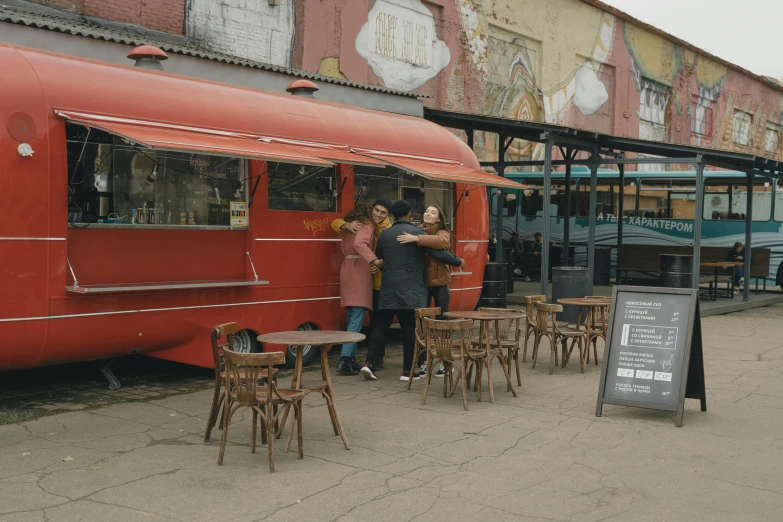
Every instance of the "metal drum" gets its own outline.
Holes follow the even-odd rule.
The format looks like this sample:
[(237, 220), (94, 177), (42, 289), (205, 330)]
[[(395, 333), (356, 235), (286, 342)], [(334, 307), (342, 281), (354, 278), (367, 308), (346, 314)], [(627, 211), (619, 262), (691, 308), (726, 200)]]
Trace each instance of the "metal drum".
[[(584, 267), (553, 267), (552, 272), (552, 302), (557, 304), (557, 300), (563, 298), (581, 298), (586, 296), (588, 292), (589, 276), (589, 271)], [(562, 313), (557, 316), (558, 320), (566, 321), (569, 323), (576, 323), (578, 316), (579, 307), (564, 305)]]
[(677, 288), (692, 288), (692, 274), (693, 255), (682, 255), (660, 254), (660, 282), (662, 287)]
[(485, 266), (484, 277), (482, 288), (481, 297), (477, 305), (479, 307), (506, 308), (506, 299), (508, 282), (507, 277), (508, 264), (504, 263), (490, 262)]

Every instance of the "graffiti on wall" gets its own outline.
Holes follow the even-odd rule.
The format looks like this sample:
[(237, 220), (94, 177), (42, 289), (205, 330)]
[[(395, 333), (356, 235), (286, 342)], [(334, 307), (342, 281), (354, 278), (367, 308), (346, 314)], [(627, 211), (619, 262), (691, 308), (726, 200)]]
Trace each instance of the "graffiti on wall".
[(422, 4), (421, 0), (377, 0), (370, 12), (367, 22), (363, 25), (356, 38), (356, 50), (368, 62), (374, 73), (382, 79), (387, 87), (400, 90), (411, 90), (421, 86), (436, 75), (450, 63), (450, 52), (445, 42), (437, 38), (435, 19), (427, 7)]

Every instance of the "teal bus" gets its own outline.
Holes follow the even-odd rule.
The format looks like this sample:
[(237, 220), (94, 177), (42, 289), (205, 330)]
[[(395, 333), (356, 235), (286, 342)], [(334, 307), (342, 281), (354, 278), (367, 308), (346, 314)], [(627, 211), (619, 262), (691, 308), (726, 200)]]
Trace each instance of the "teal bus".
[[(692, 244), (696, 202), (695, 171), (633, 171), (625, 173), (623, 205), (623, 244), (651, 244), (688, 246)], [(724, 247), (728, 253), (736, 241), (745, 242), (745, 216), (747, 200), (747, 181), (744, 172), (704, 170), (702, 247)], [(772, 178), (756, 177), (754, 181), (752, 209), (752, 248), (770, 248), (770, 271), (766, 284), (780, 284), (783, 279), (783, 191)], [(505, 177), (527, 185), (526, 189), (502, 191), (503, 239), (518, 231), (523, 241), (532, 241), (534, 233), (542, 231), (544, 196), (542, 172), (508, 172)], [(596, 247), (611, 247), (612, 275), (616, 264), (616, 251), (619, 214), (619, 172), (612, 169), (599, 169), (596, 199)], [(589, 221), (590, 170), (583, 166), (573, 166), (571, 177), (571, 192), (569, 213), (570, 245), (575, 247), (575, 265), (585, 265)], [(565, 174), (562, 170), (552, 172), (552, 183), (548, 202), (551, 216), (550, 241), (562, 244), (566, 209)], [(498, 208), (498, 197), (490, 197), (490, 233), (495, 234)]]

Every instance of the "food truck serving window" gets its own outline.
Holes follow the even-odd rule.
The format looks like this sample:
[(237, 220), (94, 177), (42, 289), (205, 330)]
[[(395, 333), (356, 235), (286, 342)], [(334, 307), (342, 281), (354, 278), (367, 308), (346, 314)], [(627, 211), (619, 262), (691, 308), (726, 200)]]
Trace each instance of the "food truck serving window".
[(194, 226), (227, 228), (231, 226), (231, 203), (244, 203), (246, 199), (246, 162), (238, 158), (197, 153), (176, 152), (135, 147), (124, 139), (97, 129), (66, 123), (66, 131), (68, 158), (69, 223), (75, 226), (93, 223), (116, 226)]
[(354, 185), (354, 200), (371, 205), (377, 199), (383, 197), (391, 200), (406, 199), (411, 205), (413, 223), (419, 224), (422, 216), (428, 205), (437, 204), (443, 209), (448, 225), (452, 227), (453, 203), (453, 183), (432, 180), (392, 167), (373, 167), (356, 165), (354, 169), (355, 180)]
[(336, 212), (335, 167), (315, 166), (273, 162), (269, 161), (267, 165), (268, 173), (268, 209), (273, 210), (284, 210), (326, 212)]

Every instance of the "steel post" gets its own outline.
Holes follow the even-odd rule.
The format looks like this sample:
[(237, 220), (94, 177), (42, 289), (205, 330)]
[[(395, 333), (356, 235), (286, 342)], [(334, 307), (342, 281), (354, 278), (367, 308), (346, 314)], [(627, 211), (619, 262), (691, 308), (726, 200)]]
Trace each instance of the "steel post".
[(693, 232), (693, 251), (692, 282), (692, 288), (698, 290), (699, 288), (700, 261), (701, 236), (703, 216), (704, 188), (703, 176), (704, 172), (704, 165), (700, 158), (696, 166), (696, 175), (695, 210)]
[(544, 178), (543, 213), (542, 238), (541, 267), (541, 273), (540, 294), (548, 297), (549, 257), (549, 243), (551, 223), (550, 195), (551, 191), (552, 149), (554, 142), (548, 139), (545, 142), (545, 162), (543, 174)]
[(751, 243), (753, 202), (753, 174), (747, 172), (747, 191), (746, 212), (745, 235), (744, 277), (743, 301), (748, 302), (750, 295), (750, 274), (752, 258), (752, 247)]

